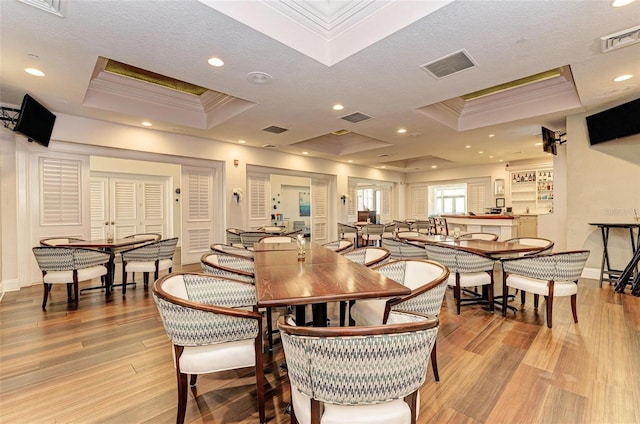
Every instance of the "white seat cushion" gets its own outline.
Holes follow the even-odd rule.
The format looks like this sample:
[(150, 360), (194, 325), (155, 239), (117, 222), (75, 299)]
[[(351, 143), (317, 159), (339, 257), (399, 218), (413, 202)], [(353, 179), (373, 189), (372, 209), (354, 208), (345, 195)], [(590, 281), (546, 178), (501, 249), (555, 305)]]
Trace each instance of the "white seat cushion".
[[(545, 280), (535, 279), (515, 274), (510, 274), (507, 278), (507, 286), (519, 289), (531, 293), (548, 296), (548, 282)], [(570, 281), (556, 281), (554, 284), (554, 297), (565, 296), (570, 296), (577, 293), (577, 284)]]
[[(491, 282), (491, 278), (487, 272), (478, 272), (474, 273), (465, 273), (460, 275), (460, 287), (472, 287), (490, 284)], [(451, 273), (448, 280), (448, 286), (456, 286), (456, 277), (455, 273)]]
[(158, 270), (166, 270), (173, 267), (173, 263), (172, 259), (160, 259), (158, 265)]
[(155, 261), (134, 261), (130, 262), (127, 262), (126, 267), (126, 272), (155, 272)]
[[(344, 405), (324, 404), (325, 408), (321, 422), (323, 424), (342, 424), (346, 423), (355, 424), (410, 424), (411, 420), (411, 412), (408, 404), (401, 399), (379, 404), (348, 406)], [(311, 402), (309, 397), (300, 392), (292, 385), (291, 392), (293, 408), (297, 419), (300, 424), (310, 424), (310, 408)]]
[(182, 372), (189, 374), (199, 374), (208, 373), (232, 369), (255, 366), (255, 360), (254, 339), (253, 339), (202, 346), (185, 347), (180, 359), (180, 368)]
[[(44, 283), (52, 284), (65, 283), (73, 283), (73, 271), (48, 271), (43, 279)], [(95, 266), (78, 270), (78, 281), (84, 281), (103, 276), (107, 274), (107, 268), (102, 265), (97, 265)]]
[(359, 300), (350, 308), (350, 316), (355, 321), (357, 326), (378, 325), (382, 324), (384, 312), (386, 307), (387, 299), (372, 299), (370, 300)]

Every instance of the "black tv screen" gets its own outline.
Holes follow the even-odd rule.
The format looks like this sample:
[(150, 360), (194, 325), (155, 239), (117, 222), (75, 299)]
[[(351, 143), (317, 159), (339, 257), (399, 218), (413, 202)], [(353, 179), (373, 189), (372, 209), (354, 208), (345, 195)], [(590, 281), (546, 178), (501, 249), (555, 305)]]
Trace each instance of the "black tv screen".
[(557, 143), (556, 135), (555, 131), (542, 127), (543, 149), (545, 152), (557, 155), (557, 146), (556, 141)]
[(28, 94), (25, 94), (17, 122), (14, 131), (18, 132), (26, 136), (30, 141), (34, 141), (44, 146), (48, 146), (56, 118), (54, 114)]
[(640, 98), (593, 115), (587, 116), (586, 120), (590, 143), (592, 145), (640, 133)]

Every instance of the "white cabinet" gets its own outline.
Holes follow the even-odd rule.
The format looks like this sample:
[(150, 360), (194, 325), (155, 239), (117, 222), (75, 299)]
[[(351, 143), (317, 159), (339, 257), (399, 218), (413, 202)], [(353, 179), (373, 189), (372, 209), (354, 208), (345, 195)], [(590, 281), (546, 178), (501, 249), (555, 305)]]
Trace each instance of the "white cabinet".
[(538, 219), (537, 215), (520, 215), (518, 237), (538, 237), (537, 233), (537, 225)]
[(511, 204), (514, 214), (543, 213), (549, 212), (553, 207), (553, 169), (541, 169), (535, 170), (514, 171), (510, 173), (510, 184)]

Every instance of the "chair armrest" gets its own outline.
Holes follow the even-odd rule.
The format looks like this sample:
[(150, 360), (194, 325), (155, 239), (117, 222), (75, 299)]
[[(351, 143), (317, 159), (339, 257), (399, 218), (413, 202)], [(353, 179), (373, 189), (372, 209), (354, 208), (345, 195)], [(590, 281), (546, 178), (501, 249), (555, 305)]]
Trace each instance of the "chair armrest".
[(108, 263), (110, 259), (110, 254), (105, 252), (92, 249), (82, 248), (75, 248), (73, 252), (74, 262), (75, 269), (80, 269), (87, 268)]

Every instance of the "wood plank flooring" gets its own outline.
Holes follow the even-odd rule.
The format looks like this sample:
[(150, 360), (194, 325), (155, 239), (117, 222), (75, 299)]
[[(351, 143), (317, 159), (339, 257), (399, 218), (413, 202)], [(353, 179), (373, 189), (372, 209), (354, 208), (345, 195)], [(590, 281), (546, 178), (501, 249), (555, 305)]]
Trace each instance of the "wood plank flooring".
[[(456, 315), (452, 291), (447, 292), (440, 320), (437, 349), (441, 382), (435, 383), (430, 367), (425, 385), (421, 389), (419, 423), (640, 423), (640, 298), (614, 292), (612, 285), (599, 288), (596, 280), (581, 280), (578, 298), (579, 324), (573, 324), (568, 298), (555, 300), (554, 329), (546, 329), (543, 308), (537, 313), (529, 302), (515, 314), (490, 313), (481, 306), (464, 306), (460, 316)], [(38, 285), (5, 294), (0, 303), (0, 423), (173, 423), (176, 415), (176, 385), (170, 345), (149, 292), (140, 285), (128, 289), (124, 299), (116, 288), (112, 302), (105, 304), (102, 291), (89, 291), (81, 295), (79, 308), (75, 311), (66, 301), (66, 291), (55, 287), (46, 312), (41, 311), (42, 286)], [(258, 422), (253, 371), (249, 369), (201, 376), (196, 389), (189, 395), (186, 423), (253, 423)], [(278, 343), (273, 351), (265, 354), (267, 414), (269, 423), (289, 423), (289, 416), (284, 412), (289, 398), (288, 375), (278, 367), (283, 361), (282, 347)], [(185, 270), (199, 270), (191, 264)]]

